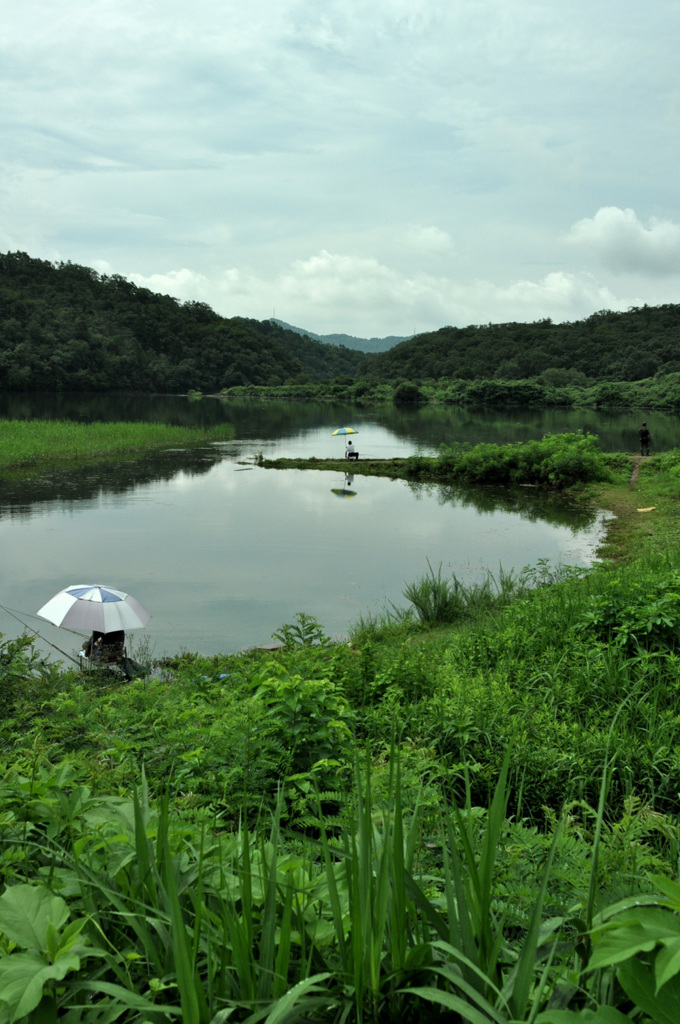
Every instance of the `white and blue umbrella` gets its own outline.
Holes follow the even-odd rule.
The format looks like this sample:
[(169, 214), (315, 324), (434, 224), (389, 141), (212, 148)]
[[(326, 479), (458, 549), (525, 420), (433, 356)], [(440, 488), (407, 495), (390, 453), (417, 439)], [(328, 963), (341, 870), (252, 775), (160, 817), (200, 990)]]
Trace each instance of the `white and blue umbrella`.
[(130, 630), (143, 628), (151, 617), (149, 612), (132, 596), (112, 587), (92, 584), (76, 584), (68, 587), (58, 593), (39, 609), (36, 615), (61, 628), (88, 631), (98, 631), (104, 634), (119, 630)]

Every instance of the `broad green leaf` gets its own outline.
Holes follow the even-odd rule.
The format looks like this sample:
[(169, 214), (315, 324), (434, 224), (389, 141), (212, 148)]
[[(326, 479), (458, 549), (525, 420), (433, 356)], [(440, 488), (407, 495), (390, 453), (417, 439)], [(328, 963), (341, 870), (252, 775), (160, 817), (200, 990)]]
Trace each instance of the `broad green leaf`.
[(607, 922), (611, 923), (619, 914), (645, 906), (657, 906), (666, 901), (661, 901), (658, 895), (644, 894), (636, 894), (635, 896), (626, 898), (604, 908), (593, 918), (593, 923), (598, 930)]
[(8, 939), (24, 949), (46, 950), (47, 946), (48, 929), (50, 925), (58, 931), (66, 921), (69, 915), (69, 909), (62, 898), (51, 893), (43, 886), (17, 885), (6, 889), (0, 900), (0, 929)]
[[(153, 1019), (154, 1015), (160, 1016), (164, 1022), (168, 1016), (182, 1017), (182, 1007), (168, 1004), (154, 1004), (143, 996), (129, 989), (117, 984), (103, 981), (96, 981), (78, 980), (78, 991), (90, 991), (99, 995), (107, 995), (112, 997), (114, 1004), (101, 1004), (110, 1011), (112, 1005), (117, 1008), (119, 1005), (122, 1013), (127, 1006)], [(106, 1020), (117, 1019), (107, 1015)]]
[(663, 893), (671, 905), (672, 910), (680, 911), (680, 885), (672, 880), (662, 876), (654, 875), (652, 880), (662, 894)]
[(28, 1014), (37, 1007), (41, 1000), (45, 983), (51, 980), (62, 981), (69, 971), (78, 970), (81, 962), (76, 955), (63, 956), (57, 964), (49, 964), (41, 957), (33, 953), (17, 953), (3, 957), (0, 961), (0, 1004), (6, 1003), (10, 1012), (10, 1021), (18, 1020)]
[[(86, 918), (81, 918), (70, 922), (62, 932), (59, 938), (59, 946), (57, 952), (56, 959), (68, 952), (72, 949), (80, 955), (86, 955), (89, 951), (89, 941), (86, 935), (81, 938), (81, 933), (86, 923)], [(95, 956), (97, 951), (93, 949), (91, 954)]]
[(652, 950), (656, 944), (666, 944), (680, 939), (680, 918), (668, 911), (661, 908), (638, 908), (636, 912), (631, 911), (594, 933), (596, 945), (588, 967), (592, 969), (622, 962), (640, 952)]
[(657, 990), (659, 989), (680, 971), (680, 937), (667, 944), (661, 949), (655, 959), (654, 967)]
[(599, 933), (605, 935), (623, 928), (642, 928), (651, 936), (656, 937), (659, 942), (663, 941), (667, 938), (680, 937), (680, 918), (666, 908), (657, 906), (641, 906), (623, 913), (612, 919), (607, 924), (592, 930), (595, 939)]
[(639, 952), (652, 950), (657, 943), (656, 938), (650, 936), (648, 932), (640, 926), (635, 927), (623, 927), (604, 933), (594, 950), (588, 964), (588, 969), (594, 969), (610, 966), (627, 960), (635, 956)]
[[(276, 1002), (272, 1010), (266, 1018), (264, 1024), (279, 1024), (287, 1018), (294, 1008), (296, 1003), (305, 995), (310, 992), (320, 991), (319, 983), (330, 977), (330, 972), (313, 975), (303, 981), (298, 983)], [(329, 1003), (332, 1001), (329, 996)]]
[(462, 1019), (470, 1024), (488, 1024), (498, 1019), (494, 1009), (489, 1004), (487, 1012), (479, 1010), (463, 999), (449, 992), (432, 987), (420, 988), (415, 986), (414, 988), (399, 990), (403, 994), (415, 995), (430, 1002), (438, 1004), (459, 1015)]
[(617, 976), (626, 993), (644, 1013), (650, 1016), (655, 1024), (677, 1024), (680, 1019), (680, 977), (676, 974), (657, 992), (653, 970), (634, 958), (619, 967)]
[(586, 1009), (578, 1011), (560, 1010), (542, 1012), (536, 1017), (535, 1024), (631, 1024), (631, 1018), (613, 1007), (603, 1006), (593, 1010)]

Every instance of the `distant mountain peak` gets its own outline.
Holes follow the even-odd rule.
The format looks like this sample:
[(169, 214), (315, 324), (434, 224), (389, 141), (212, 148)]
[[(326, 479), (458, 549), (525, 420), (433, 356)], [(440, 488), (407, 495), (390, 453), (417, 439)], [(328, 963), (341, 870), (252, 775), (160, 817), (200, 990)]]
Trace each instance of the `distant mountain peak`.
[(273, 317), (269, 321), (282, 328), (318, 341), (327, 344), (344, 347), (365, 352), (382, 352), (386, 351), (403, 341), (408, 340), (413, 336), (391, 336), (380, 338), (362, 338), (340, 333), (325, 335), (321, 335), (293, 325)]

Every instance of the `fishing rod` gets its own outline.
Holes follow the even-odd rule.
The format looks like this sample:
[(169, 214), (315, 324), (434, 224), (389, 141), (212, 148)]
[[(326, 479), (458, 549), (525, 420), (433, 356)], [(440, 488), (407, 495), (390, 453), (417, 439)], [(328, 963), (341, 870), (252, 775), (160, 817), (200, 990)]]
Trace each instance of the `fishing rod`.
[[(80, 662), (75, 658), (54, 644), (41, 634), (35, 627), (31, 627), (18, 617), (19, 614), (33, 617), (31, 613), (19, 612), (16, 615), (13, 610), (1, 605), (0, 608), (22, 625), (24, 629), (32, 633), (34, 637), (38, 637), (44, 642), (80, 667)], [(84, 634), (79, 633), (73, 629), (68, 631), (84, 638), (86, 638)]]

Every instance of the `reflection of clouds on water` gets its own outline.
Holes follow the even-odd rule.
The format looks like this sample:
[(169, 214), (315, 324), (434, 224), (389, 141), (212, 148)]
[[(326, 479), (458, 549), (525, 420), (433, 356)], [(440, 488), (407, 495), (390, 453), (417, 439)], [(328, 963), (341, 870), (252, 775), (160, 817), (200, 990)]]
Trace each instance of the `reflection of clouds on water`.
[[(252, 464), (259, 451), (267, 451), (268, 443), (256, 438), (225, 454), (225, 444), (190, 452), (163, 453), (105, 469), (87, 468), (68, 474), (48, 474), (29, 484), (15, 484), (0, 508), (0, 605), (32, 612), (64, 586), (78, 578), (97, 579), (133, 593), (154, 615), (148, 629), (159, 655), (183, 649), (225, 653), (270, 640), (272, 633), (300, 610), (315, 616), (329, 635), (342, 635), (362, 615), (382, 611), (388, 601), (403, 605), (403, 587), (425, 574), (429, 563), (473, 580), (491, 572), (519, 570), (540, 560), (588, 564), (599, 541), (604, 521), (593, 509), (579, 509), (530, 488), (518, 494), (463, 491), (341, 472), (264, 469)], [(325, 457), (324, 444), (337, 457), (338, 444), (326, 428), (313, 428), (307, 435), (270, 443), (277, 454)], [(361, 446), (388, 435), (385, 427), (360, 434)], [(331, 489), (349, 487), (357, 493), (351, 500), (338, 500)], [(0, 630), (14, 635), (18, 626), (0, 616)], [(238, 465), (245, 449), (250, 450), (250, 465)]]
[(564, 540), (561, 549), (561, 561), (565, 564), (590, 565), (597, 559), (597, 551), (605, 539), (608, 524), (617, 517), (609, 511), (599, 511), (596, 515), (594, 523), (590, 524), (588, 528), (580, 531), (574, 529)]
[[(425, 573), (428, 563), (450, 565), (455, 572), (466, 566), (518, 568), (545, 556), (559, 562), (568, 539), (573, 551), (572, 530), (545, 523), (530, 523), (505, 509), (479, 516), (472, 505), (440, 501), (423, 489), (416, 498), (405, 482), (365, 476), (353, 501), (337, 501), (329, 492), (338, 475), (325, 472), (260, 470), (237, 476), (232, 465), (222, 463), (208, 475), (154, 483), (138, 488), (128, 506), (117, 496), (76, 504), (23, 522), (17, 530), (11, 522), (1, 526), (5, 593), (24, 594), (20, 607), (39, 607), (47, 590), (57, 592), (77, 571), (131, 589), (155, 614), (151, 629), (163, 649), (194, 648), (199, 636), (206, 651), (231, 650), (269, 639), (272, 631), (299, 609), (315, 615), (332, 633), (341, 632), (371, 604), (400, 599), (405, 584)], [(183, 594), (179, 616), (176, 594)]]

